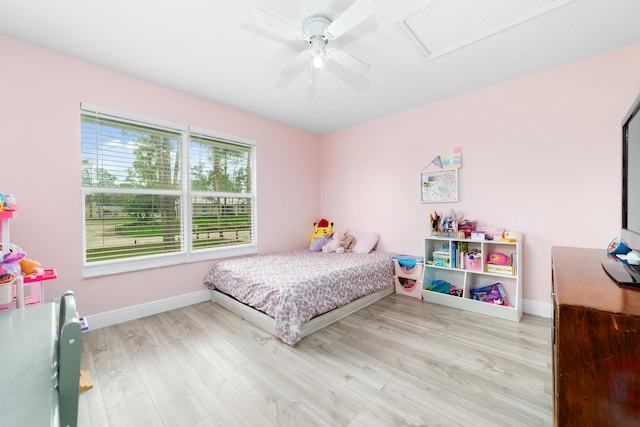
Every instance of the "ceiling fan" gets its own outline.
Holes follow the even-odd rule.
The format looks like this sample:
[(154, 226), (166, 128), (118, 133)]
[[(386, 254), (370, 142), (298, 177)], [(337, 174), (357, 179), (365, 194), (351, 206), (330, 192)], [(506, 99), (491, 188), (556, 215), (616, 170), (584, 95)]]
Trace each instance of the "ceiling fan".
[(360, 76), (366, 74), (370, 68), (368, 64), (338, 48), (328, 46), (330, 41), (335, 40), (372, 15), (375, 9), (375, 0), (357, 0), (343, 12), (343, 13), (333, 20), (324, 14), (313, 14), (305, 18), (299, 28), (285, 21), (279, 17), (264, 9), (259, 8), (253, 9), (249, 12), (250, 17), (267, 28), (288, 37), (307, 42), (309, 47), (301, 52), (287, 65), (280, 71), (280, 75), (286, 78), (294, 75), (300, 68), (309, 63), (315, 68), (322, 68), (327, 60), (332, 60), (353, 73)]

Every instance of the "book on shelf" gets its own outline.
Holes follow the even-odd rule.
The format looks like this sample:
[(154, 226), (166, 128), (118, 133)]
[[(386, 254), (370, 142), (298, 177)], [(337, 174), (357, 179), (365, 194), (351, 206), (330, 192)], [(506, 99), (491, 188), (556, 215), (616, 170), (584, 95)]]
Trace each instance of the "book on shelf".
[(451, 253), (450, 249), (447, 247), (442, 247), (435, 249), (432, 254), (448, 255), (452, 254)]
[(450, 257), (448, 256), (434, 256), (433, 261), (433, 265), (438, 266), (443, 266), (447, 267), (450, 266)]
[(451, 245), (451, 265), (449, 265), (453, 268), (456, 268), (458, 264), (457, 253), (457, 249), (456, 242), (452, 242)]
[(515, 270), (513, 266), (509, 265), (504, 265), (486, 264), (486, 271), (490, 273), (494, 273), (503, 274), (513, 275), (515, 274)]

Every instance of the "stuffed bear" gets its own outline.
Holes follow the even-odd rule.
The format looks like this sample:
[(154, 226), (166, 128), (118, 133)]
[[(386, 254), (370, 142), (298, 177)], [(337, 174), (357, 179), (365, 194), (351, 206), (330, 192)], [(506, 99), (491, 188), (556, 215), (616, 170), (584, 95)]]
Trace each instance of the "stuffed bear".
[(322, 252), (326, 253), (335, 252), (340, 254), (345, 252), (346, 247), (345, 243), (347, 236), (347, 231), (339, 230), (334, 232), (332, 240), (324, 246), (322, 248)]
[(343, 243), (344, 249), (345, 247), (345, 252), (350, 253), (352, 252), (354, 247), (355, 247), (356, 241), (354, 236), (350, 234), (347, 234)]

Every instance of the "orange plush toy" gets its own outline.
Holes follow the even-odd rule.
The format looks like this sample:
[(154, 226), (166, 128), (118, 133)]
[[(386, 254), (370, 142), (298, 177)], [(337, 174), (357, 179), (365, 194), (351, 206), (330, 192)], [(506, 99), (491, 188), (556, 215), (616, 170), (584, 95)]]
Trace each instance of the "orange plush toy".
[(20, 266), (22, 271), (24, 275), (37, 275), (43, 273), (43, 268), (41, 264), (37, 261), (26, 258), (22, 258), (20, 261)]

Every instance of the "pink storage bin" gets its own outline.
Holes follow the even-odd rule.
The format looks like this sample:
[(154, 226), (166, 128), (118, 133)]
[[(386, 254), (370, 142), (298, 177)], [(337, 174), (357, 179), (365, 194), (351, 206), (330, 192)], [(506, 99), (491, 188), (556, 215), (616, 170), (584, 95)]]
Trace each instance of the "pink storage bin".
[(465, 260), (465, 269), (469, 270), (478, 271), (482, 271), (482, 261), (481, 257), (474, 257), (474, 259), (471, 259), (467, 256)]
[(422, 299), (422, 281), (420, 280), (411, 279), (404, 277), (400, 277), (394, 276), (395, 288), (396, 293), (402, 295), (408, 296), (420, 299)]
[(423, 263), (416, 263), (414, 267), (410, 269), (400, 265), (397, 260), (393, 260), (395, 272), (395, 276), (409, 278), (417, 280), (422, 280), (423, 270)]

